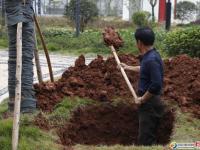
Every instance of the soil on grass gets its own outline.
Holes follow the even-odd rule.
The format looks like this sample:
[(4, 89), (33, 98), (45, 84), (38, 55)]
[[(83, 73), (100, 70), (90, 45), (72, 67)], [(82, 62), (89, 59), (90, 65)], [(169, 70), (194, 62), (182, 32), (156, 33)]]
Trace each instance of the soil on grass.
[[(90, 145), (113, 145), (117, 144), (124, 145), (128, 145), (137, 144), (138, 130), (138, 120), (137, 107), (125, 104), (121, 104), (114, 106), (108, 103), (104, 103), (106, 104), (92, 106), (88, 106), (75, 110), (69, 122), (59, 129), (58, 134), (60, 138), (63, 145), (73, 145), (77, 144)], [(169, 143), (170, 139), (173, 129), (174, 120), (175, 120), (173, 112), (168, 110), (165, 114), (158, 129), (157, 134), (158, 144), (165, 145)]]
[(50, 130), (51, 127), (47, 118), (46, 119), (42, 113), (39, 113), (35, 118), (33, 123), (35, 123), (33, 124), (37, 126), (41, 129), (46, 130)]
[[(101, 101), (110, 101), (117, 97), (121, 97), (125, 101), (132, 101), (132, 96), (120, 72), (117, 68), (116, 63), (113, 57), (111, 57), (106, 60), (104, 60), (102, 56), (99, 56), (95, 59), (88, 65), (85, 65), (85, 59), (83, 55), (76, 60), (74, 67), (71, 67), (63, 73), (62, 78), (57, 81), (53, 83), (49, 83), (49, 82), (38, 85), (39, 84), (35, 84), (36, 94), (38, 101), (37, 106), (44, 111), (52, 111), (55, 105), (61, 101), (64, 96), (76, 96), (90, 98), (94, 100)], [(200, 118), (200, 59), (194, 59), (185, 55), (181, 55), (164, 61), (165, 74), (164, 79), (163, 99), (169, 101), (176, 101), (184, 112), (190, 112), (194, 114), (197, 118)], [(139, 60), (133, 55), (120, 55), (120, 60), (125, 63), (129, 65), (139, 65)], [(127, 71), (127, 74), (135, 90), (137, 90), (137, 87), (139, 75), (135, 72)]]

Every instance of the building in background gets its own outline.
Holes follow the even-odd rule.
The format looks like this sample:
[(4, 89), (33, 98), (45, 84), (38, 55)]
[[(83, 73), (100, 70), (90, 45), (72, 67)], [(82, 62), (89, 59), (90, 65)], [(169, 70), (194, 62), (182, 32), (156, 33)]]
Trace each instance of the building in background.
[[(108, 16), (121, 17), (125, 20), (130, 20), (132, 16), (133, 13), (138, 11), (141, 10), (141, 0), (90, 0), (96, 3), (97, 7), (99, 10), (99, 15), (102, 16)], [(69, 0), (34, 0), (34, 9), (37, 14), (44, 15), (63, 15), (65, 10), (65, 6), (71, 1)]]
[[(132, 15), (136, 12), (141, 10), (150, 12), (150, 14), (152, 9), (149, 0), (91, 0), (91, 1), (95, 2), (99, 10), (99, 15), (102, 16), (107, 16), (120, 17), (124, 20), (129, 21), (127, 20), (131, 21)], [(66, 5), (69, 4), (70, 0), (34, 0), (34, 9), (37, 15), (57, 15), (61, 16), (64, 14), (65, 8)], [(166, 10), (166, 1), (169, 1), (167, 0), (158, 0), (157, 4), (155, 7), (155, 17), (157, 21), (161, 23), (165, 22)], [(172, 22), (178, 22), (175, 17), (176, 5), (179, 2), (184, 0), (170, 0), (172, 4), (172, 10), (171, 14), (172, 18)], [(1, 12), (5, 12), (3, 7), (2, 6), (4, 0), (0, 0), (0, 4), (1, 18), (5, 15)], [(193, 18), (191, 18), (191, 21), (195, 20), (197, 16), (198, 17), (200, 18), (200, 10), (198, 10), (197, 15), (195, 13)], [(200, 4), (200, 0), (185, 0), (186, 1), (190, 1), (194, 3), (195, 3), (199, 2), (199, 6)]]

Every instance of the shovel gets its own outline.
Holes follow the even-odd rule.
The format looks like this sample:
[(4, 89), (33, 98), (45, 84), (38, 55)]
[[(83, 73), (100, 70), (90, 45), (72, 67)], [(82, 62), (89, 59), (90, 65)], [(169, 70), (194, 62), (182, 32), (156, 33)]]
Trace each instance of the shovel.
[(123, 46), (123, 41), (122, 39), (117, 32), (116, 33), (113, 27), (106, 27), (104, 32), (103, 35), (104, 42), (105, 42), (107, 46), (109, 46), (112, 52), (112, 54), (113, 54), (118, 66), (119, 66), (120, 70), (122, 74), (122, 76), (123, 76), (134, 99), (135, 104), (136, 102), (137, 96), (135, 91), (132, 86), (124, 69), (121, 65), (121, 63), (117, 54), (115, 47), (118, 48)]
[(110, 46), (112, 52), (117, 63), (117, 64), (120, 68), (120, 70), (127, 84), (130, 91), (134, 98), (134, 103), (136, 98), (137, 100), (137, 96), (136, 93), (131, 84), (126, 73), (124, 69), (121, 65), (121, 63), (118, 56), (116, 51), (114, 47), (115, 46)]

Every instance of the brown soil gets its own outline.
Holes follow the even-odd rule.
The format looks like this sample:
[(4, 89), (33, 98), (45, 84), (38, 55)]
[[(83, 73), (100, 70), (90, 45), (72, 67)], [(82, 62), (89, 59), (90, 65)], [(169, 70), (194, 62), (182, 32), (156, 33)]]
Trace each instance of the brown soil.
[[(35, 86), (37, 99), (38, 99), (38, 107), (44, 111), (52, 111), (55, 105), (61, 101), (64, 96), (74, 96), (85, 97), (100, 101), (109, 101), (116, 97), (122, 97), (126, 101), (131, 101), (132, 97), (124, 80), (119, 70), (117, 69), (115, 61), (113, 57), (108, 58), (105, 62), (101, 56), (100, 56), (92, 61), (89, 65), (85, 65), (85, 60), (84, 56), (80, 56), (75, 63), (75, 67), (71, 67), (63, 73), (62, 78), (54, 83), (44, 83), (40, 85), (36, 84)], [(193, 59), (185, 55), (181, 55), (170, 60), (165, 60), (164, 65), (165, 69), (164, 86), (163, 99), (170, 101), (177, 101), (179, 105), (184, 112), (191, 112), (198, 118), (200, 118), (200, 66), (200, 59)], [(131, 55), (120, 55), (120, 59), (121, 61), (130, 65), (135, 65), (139, 64), (138, 60), (135, 56)], [(135, 90), (137, 90), (137, 84), (139, 75), (131, 71), (127, 71), (130, 80)]]
[(114, 46), (115, 49), (118, 49), (123, 46), (123, 42), (124, 43), (122, 38), (120, 36), (118, 32), (117, 33), (113, 27), (106, 27), (103, 33), (103, 39), (106, 45), (109, 46)]
[[(38, 101), (37, 106), (44, 111), (52, 111), (55, 105), (61, 101), (64, 96), (72, 96), (87, 97), (99, 101), (109, 101), (115, 97), (126, 97), (127, 100), (131, 98), (131, 95), (123, 78), (116, 66), (115, 60), (112, 57), (105, 61), (104, 62), (103, 57), (99, 56), (94, 60), (87, 66), (85, 64), (85, 60), (83, 56), (80, 56), (75, 63), (75, 67), (71, 67), (63, 73), (62, 78), (54, 83), (50, 83), (36, 84), (35, 86), (36, 94)], [(121, 55), (120, 58), (123, 62), (130, 64), (136, 64), (137, 62), (136, 58), (132, 55)], [(134, 85), (135, 89), (137, 87), (137, 83), (138, 75), (131, 72), (127, 72), (130, 78), (130, 80)]]
[[(93, 145), (98, 144), (104, 144), (108, 145), (117, 144), (129, 145), (137, 142), (136, 141), (138, 126), (138, 118), (136, 108), (127, 103), (132, 100), (132, 96), (129, 91), (125, 82), (119, 70), (117, 69), (115, 61), (113, 57), (108, 58), (107, 60), (103, 60), (103, 57), (99, 56), (88, 65), (85, 65), (85, 60), (84, 56), (80, 56), (76, 61), (74, 67), (71, 67), (63, 73), (62, 78), (54, 83), (44, 83), (40, 85), (36, 84), (35, 86), (38, 102), (37, 106), (44, 111), (52, 111), (55, 105), (60, 102), (64, 96), (73, 96), (86, 97), (101, 102), (102, 105), (96, 106), (89, 106), (80, 108), (74, 111), (71, 119), (63, 127), (59, 129), (58, 133), (62, 142), (64, 145), (83, 144)], [(184, 112), (191, 112), (198, 118), (200, 118), (200, 66), (200, 59), (193, 59), (185, 55), (181, 55), (170, 60), (166, 60), (164, 63), (165, 71), (163, 96), (162, 98), (167, 101), (176, 101)], [(174, 121), (174, 114), (170, 111), (168, 111), (163, 118), (157, 134), (160, 144), (166, 144), (169, 142), (173, 127)], [(120, 55), (120, 59), (121, 61), (130, 65), (138, 65), (139, 63), (136, 57), (132, 55)], [(130, 80), (135, 89), (137, 90), (137, 84), (139, 75), (133, 72), (127, 71)], [(110, 103), (113, 99), (121, 97), (127, 104), (118, 105), (114, 107)]]
[[(108, 103), (106, 103), (99, 106), (91, 106), (83, 108), (80, 108), (73, 112), (71, 120), (63, 127), (59, 129), (58, 134), (60, 137), (62, 144), (67, 145), (81, 144), (88, 145), (116, 145), (114, 144), (128, 145), (137, 144), (138, 128), (138, 119), (137, 108), (133, 106), (125, 104), (121, 104), (114, 106)], [(166, 145), (170, 141), (170, 137), (172, 132), (174, 119), (174, 115), (172, 111), (167, 111), (162, 121), (157, 133), (158, 144)]]
[(200, 119), (200, 68), (200, 60), (198, 59), (193, 59), (189, 57), (186, 55), (182, 55), (167, 61), (166, 59), (165, 64), (165, 77), (164, 82), (165, 80), (164, 93), (164, 99), (169, 100), (173, 100), (177, 101), (183, 112), (189, 112), (193, 113), (196, 117)]
[(35, 117), (34, 121), (34, 125), (35, 125), (44, 130), (49, 130), (51, 127), (48, 121), (43, 115), (44, 114), (40, 113)]

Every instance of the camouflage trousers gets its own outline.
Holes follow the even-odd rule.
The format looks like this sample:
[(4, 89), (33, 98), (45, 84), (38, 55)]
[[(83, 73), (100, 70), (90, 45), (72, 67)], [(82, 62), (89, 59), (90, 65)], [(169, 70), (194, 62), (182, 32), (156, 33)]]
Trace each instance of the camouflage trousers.
[[(22, 36), (22, 92), (21, 107), (21, 111), (32, 110), (36, 109), (36, 100), (34, 91), (33, 86), (33, 61), (35, 44), (34, 37), (34, 23), (32, 22), (25, 22), (24, 21), (22, 31), (23, 29)], [(9, 96), (9, 100), (8, 104), (10, 111), (13, 111), (14, 107), (15, 92), (16, 82), (16, 40), (17, 24), (9, 26), (8, 26), (9, 46), (9, 50), (8, 71), (8, 84)]]

